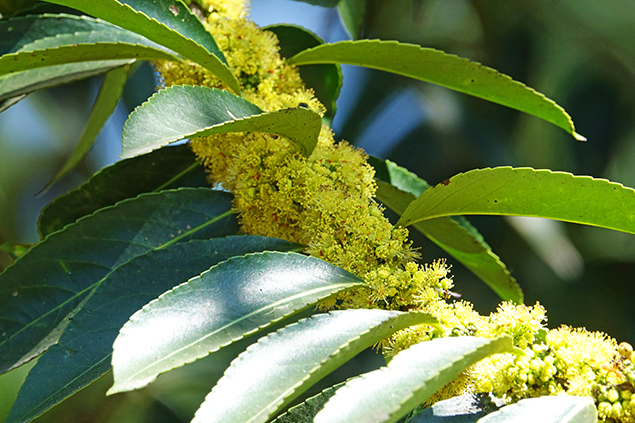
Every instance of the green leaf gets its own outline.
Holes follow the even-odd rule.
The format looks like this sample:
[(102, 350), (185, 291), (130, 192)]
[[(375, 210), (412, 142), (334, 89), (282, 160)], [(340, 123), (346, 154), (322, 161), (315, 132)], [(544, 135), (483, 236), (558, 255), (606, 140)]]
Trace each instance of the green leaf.
[(362, 31), (364, 26), (367, 4), (366, 0), (340, 0), (338, 4), (338, 10), (345, 26), (351, 36), (355, 40), (361, 39)]
[[(70, 64), (52, 66), (24, 71), (2, 76), (0, 78), (0, 101), (23, 96), (37, 90), (48, 88), (83, 79), (100, 74), (125, 65), (134, 63), (134, 60), (113, 60), (111, 61), (101, 61), (81, 62)], [(0, 111), (5, 109), (8, 107), (1, 106)]]
[(236, 219), (231, 213), (232, 196), (227, 193), (204, 189), (184, 189), (142, 195), (97, 212), (49, 236), (0, 274), (0, 372), (5, 372), (41, 353), (49, 345), (37, 346), (40, 341), (75, 309), (112, 270), (134, 257), (154, 249), (161, 249), (178, 242), (234, 234), (238, 231)]
[(395, 422), (424, 401), (446, 384), (453, 380), (469, 366), (492, 354), (512, 351), (513, 346), (511, 337), (505, 336), (491, 340), (483, 338), (462, 336), (437, 339), (417, 344), (397, 354), (386, 367), (366, 374), (361, 377), (350, 381), (336, 393), (315, 418), (315, 423), (361, 422), (372, 423)]
[(399, 220), (398, 225), (407, 226), (416, 222), (444, 216), (477, 214), (490, 215), (511, 215), (541, 217), (601, 227), (635, 234), (635, 190), (603, 179), (597, 179), (587, 176), (575, 176), (569, 173), (523, 168), (500, 167), (492, 168), (478, 169), (456, 175), (428, 190), (408, 206)]
[(101, 87), (90, 114), (89, 118), (77, 144), (72, 152), (60, 170), (51, 178), (42, 191), (46, 190), (50, 186), (73, 169), (85, 156), (90, 150), (97, 136), (108, 119), (114, 111), (123, 92), (124, 87), (126, 83), (130, 67), (126, 66), (113, 69), (107, 73)]
[(192, 423), (213, 423), (217, 422), (252, 423), (266, 422), (287, 404), (319, 380), (363, 350), (396, 331), (412, 325), (438, 322), (428, 314), (419, 312), (403, 313), (393, 311), (360, 309), (330, 312), (329, 314), (316, 315), (298, 322), (260, 339), (256, 344), (251, 346), (234, 361), (197, 411)]
[(417, 45), (399, 43), (394, 41), (366, 40), (358, 41), (345, 41), (332, 44), (326, 44), (301, 52), (289, 60), (289, 64), (300, 65), (327, 63), (338, 63), (362, 66), (389, 72), (436, 84), (506, 106), (535, 116), (557, 125), (574, 136), (578, 140), (586, 139), (575, 132), (574, 125), (569, 115), (557, 104), (543, 95), (508, 77), (478, 63), (430, 48), (423, 48)]
[(301, 107), (264, 113), (255, 105), (226, 91), (200, 86), (185, 86), (170, 86), (156, 93), (145, 103), (137, 108), (130, 116), (124, 127), (122, 157), (126, 158), (146, 153), (178, 140), (231, 132), (265, 132), (285, 136), (295, 144), (305, 156), (309, 156), (315, 147), (321, 127), (320, 116), (314, 112)]
[(50, 2), (75, 8), (93, 16), (100, 18), (145, 37), (176, 52), (206, 68), (217, 76), (235, 93), (240, 94), (240, 87), (236, 78), (228, 67), (226, 60), (213, 38), (200, 21), (181, 0), (124, 0), (120, 1), (112, 0), (89, 1), (81, 0), (47, 0)]
[(547, 396), (536, 398), (524, 399), (515, 404), (509, 405), (480, 419), (478, 423), (528, 422), (555, 423), (595, 423), (598, 421), (597, 412), (593, 399), (589, 397), (580, 397), (562, 395), (558, 396)]
[(113, 346), (114, 386), (107, 392), (111, 394), (141, 388), (155, 379), (159, 374), (191, 362), (274, 323), (342, 290), (362, 285), (361, 279), (335, 266), (315, 258), (292, 253), (278, 253), (272, 252), (233, 258), (214, 267), (199, 276), (167, 292), (132, 316), (122, 329)]
[(194, 155), (186, 144), (164, 148), (142, 156), (121, 161), (103, 169), (87, 182), (76, 189), (56, 198), (42, 210), (38, 225), (40, 234), (42, 238), (58, 230), (82, 217), (123, 200), (135, 197), (139, 194), (183, 187), (209, 187), (203, 167), (198, 164)]
[[(71, 36), (77, 33), (84, 33), (83, 36), (91, 32), (111, 32), (115, 33), (128, 32), (114, 25), (88, 17), (65, 14), (43, 14), (15, 17), (0, 21), (0, 56), (21, 51), (27, 51), (36, 49), (25, 46), (46, 38), (53, 38), (59, 36)], [(63, 44), (57, 43), (57, 47)]]
[[(313, 89), (317, 98), (327, 109), (324, 118), (331, 122), (335, 115), (337, 99), (340, 93), (343, 78), (340, 65), (336, 64), (326, 64), (324, 65), (312, 65), (304, 66), (299, 68), (300, 75), (306, 86)], [(323, 40), (313, 33), (301, 27), (292, 25), (273, 25), (262, 29), (273, 32), (278, 37), (280, 48), (280, 55), (284, 58), (289, 58), (301, 51), (318, 45), (323, 44)]]
[[(476, 229), (463, 216), (453, 217), (445, 217), (417, 222), (413, 226), (433, 242), (461, 263), (476, 275), (504, 300), (509, 300), (518, 303), (523, 303), (523, 294), (520, 288), (505, 266)], [(383, 160), (371, 157), (368, 162), (375, 168), (378, 187), (377, 198), (389, 208), (399, 214), (403, 214), (409, 204), (430, 187), (427, 182), (412, 173), (388, 160)]]
[(289, 409), (289, 410), (272, 421), (272, 423), (312, 423), (315, 416), (324, 406), (340, 387), (344, 386), (345, 382), (343, 382), (323, 390), (322, 392)]
[(235, 236), (173, 245), (162, 250), (156, 250), (134, 258), (120, 266), (108, 275), (71, 321), (56, 345), (51, 346), (38, 360), (37, 364), (30, 372), (5, 423), (28, 422), (103, 375), (111, 369), (112, 346), (121, 328), (131, 315), (154, 298), (178, 284), (198, 275), (212, 266), (233, 256), (267, 250), (286, 251), (302, 251), (303, 246), (277, 239), (254, 236)]

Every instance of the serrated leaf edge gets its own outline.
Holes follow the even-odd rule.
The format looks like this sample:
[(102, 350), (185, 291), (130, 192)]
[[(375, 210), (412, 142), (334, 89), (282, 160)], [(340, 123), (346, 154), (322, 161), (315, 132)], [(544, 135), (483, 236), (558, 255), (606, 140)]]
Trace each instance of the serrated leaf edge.
[[(575, 126), (571, 117), (564, 108), (540, 92), (519, 81), (514, 80), (513, 78), (481, 63), (436, 49), (409, 43), (403, 43), (396, 41), (376, 40), (347, 40), (334, 43), (324, 44), (303, 51), (288, 59), (288, 63), (300, 66), (307, 64), (328, 63), (333, 63), (329, 61), (313, 61), (305, 63), (298, 63), (298, 58), (302, 59), (302, 55), (325, 46), (336, 45), (354, 45), (365, 44), (370, 45), (374, 44), (379, 45), (395, 45), (406, 46), (409, 48), (415, 48), (421, 51), (427, 51), (439, 53), (466, 62), (477, 65), (485, 70), (493, 72), (509, 81), (520, 86), (537, 95), (554, 106), (563, 113), (567, 120), (569, 125), (569, 129), (556, 125), (566, 130), (578, 141), (586, 141), (585, 137), (575, 132)], [(364, 65), (357, 65), (380, 70), (385, 71), (387, 70), (372, 66)], [(487, 98), (479, 97), (489, 101)], [(437, 84), (436, 82), (428, 81), (432, 83)], [(455, 89), (450, 87), (446, 88)]]
[[(263, 329), (283, 320), (302, 311), (307, 307), (324, 299), (348, 289), (353, 289), (357, 287), (364, 286), (364, 282), (360, 278), (360, 282), (345, 284), (340, 284), (338, 291), (329, 290), (327, 295), (318, 298), (315, 302), (305, 303), (303, 308), (296, 309), (291, 312), (280, 317), (272, 320), (240, 335), (223, 344), (219, 344), (218, 348), (202, 352), (198, 355), (190, 360), (182, 362), (177, 366), (159, 373), (150, 380), (137, 387), (129, 388), (122, 390), (115, 390), (115, 385), (112, 386), (106, 394), (110, 395), (121, 392), (125, 392), (145, 386), (155, 380), (159, 375), (195, 361), (249, 336), (255, 334)], [(216, 264), (206, 271), (176, 286), (148, 303), (130, 317), (129, 322), (135, 321), (141, 318), (141, 315), (156, 303), (162, 300), (164, 296), (168, 295), (180, 287), (191, 283), (201, 278), (206, 274), (217, 271), (217, 268), (229, 262), (244, 259), (251, 256), (264, 255), (295, 255), (307, 258), (319, 259), (294, 252), (263, 251), (263, 252), (250, 253), (240, 256), (235, 256)], [(162, 361), (181, 351), (194, 345), (214, 334), (210, 333), (194, 342), (181, 348), (167, 355), (161, 357), (158, 361)], [(125, 333), (127, 322), (120, 331), (120, 335)], [(253, 312), (248, 315), (241, 317), (241, 321), (254, 314)], [(267, 305), (266, 308), (270, 308), (280, 302)], [(292, 297), (285, 297), (286, 302)], [(298, 295), (306, 295), (305, 291)], [(261, 312), (262, 308), (256, 311)], [(131, 376), (135, 376), (139, 371)]]
[[(193, 133), (186, 134), (177, 138), (167, 138), (160, 140), (161, 145), (149, 151), (143, 151), (139, 154), (132, 155), (126, 154), (123, 150), (121, 157), (126, 159), (140, 156), (156, 150), (172, 143), (188, 138), (195, 138), (203, 136), (205, 132), (228, 125), (240, 122), (244, 122), (264, 116), (283, 112), (291, 110), (298, 110), (315, 114), (318, 118), (317, 136), (319, 133), (321, 126), (321, 121), (318, 114), (310, 110), (299, 108), (287, 108), (273, 111), (261, 111), (262, 113), (249, 116), (220, 123), (216, 125), (206, 127)], [(140, 109), (147, 105), (151, 105), (153, 97), (168, 95), (163, 93), (182, 88), (191, 93), (190, 89), (207, 88), (215, 92), (227, 93), (229, 92), (216, 88), (211, 88), (184, 84), (182, 85), (173, 85), (163, 89), (155, 93), (144, 102), (133, 110), (124, 124), (122, 134), (122, 139), (126, 139), (126, 135), (131, 116)], [(254, 131), (244, 131), (228, 131), (228, 133), (235, 132), (258, 132), (273, 133), (284, 137), (295, 146), (307, 157), (311, 154), (317, 145), (317, 137), (315, 139), (308, 148), (285, 135), (276, 132)], [(240, 97), (235, 96), (241, 100), (248, 101)], [(254, 106), (258, 108), (258, 106), (250, 102)]]
[[(575, 180), (580, 180), (597, 181), (606, 185), (627, 190), (634, 194), (635, 194), (635, 189), (625, 186), (620, 183), (611, 181), (604, 178), (596, 178), (586, 175), (575, 175), (569, 172), (559, 171), (555, 171), (548, 169), (537, 169), (529, 167), (500, 166), (492, 168), (490, 167), (475, 169), (469, 171), (456, 174), (449, 179), (450, 184), (453, 178), (469, 174), (490, 173), (492, 171), (504, 170), (521, 171), (531, 171), (535, 174), (543, 174), (548, 173), (558, 175), (568, 176)], [(401, 226), (405, 227), (419, 221), (432, 219), (451, 215), (437, 215), (423, 219), (411, 220), (403, 219), (403, 216), (408, 212), (411, 214), (416, 212), (417, 208), (413, 207), (412, 210), (409, 210), (413, 204), (418, 198), (408, 206), (395, 226)], [(496, 213), (489, 213), (491, 214), (482, 213), (482, 215), (501, 215)], [(439, 183), (431, 188), (437, 188), (444, 183)]]

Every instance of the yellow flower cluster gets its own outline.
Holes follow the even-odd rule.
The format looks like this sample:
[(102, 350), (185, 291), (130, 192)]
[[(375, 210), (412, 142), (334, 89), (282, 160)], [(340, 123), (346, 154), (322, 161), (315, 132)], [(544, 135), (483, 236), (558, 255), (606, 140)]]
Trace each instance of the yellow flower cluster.
[[(349, 308), (417, 309), (433, 314), (441, 324), (436, 326), (415, 326), (399, 332), (384, 342), (384, 353), (391, 356), (415, 343), (439, 337), (469, 335), (492, 338), (504, 334), (512, 335), (518, 354), (500, 354), (481, 361), (435, 395), (430, 402), (467, 392), (491, 392), (512, 401), (527, 397), (564, 393), (593, 396), (597, 400), (600, 417), (606, 421), (635, 422), (635, 398), (631, 401), (634, 377), (632, 349), (603, 335), (564, 327), (550, 331), (545, 328), (546, 312), (539, 303), (532, 307), (503, 303), (491, 316), (482, 316), (466, 301), (447, 302), (453, 284), (444, 260), (422, 266), (416, 263), (417, 254), (411, 247), (406, 228), (394, 228), (385, 217), (382, 208), (374, 199), (375, 189), (374, 172), (364, 152), (344, 142), (335, 143), (331, 130), (323, 126), (315, 150), (309, 158), (302, 157), (284, 137), (259, 133), (233, 133), (195, 139), (191, 143), (193, 150), (208, 168), (211, 182), (233, 192), (242, 229), (245, 233), (276, 237), (307, 244), (309, 254), (339, 266), (366, 280), (366, 288), (340, 295), (321, 306)], [(279, 57), (276, 35), (260, 29), (246, 18), (247, 3), (243, 0), (194, 0), (208, 14), (205, 24), (214, 37), (241, 85), (244, 97), (266, 112), (304, 104), (322, 116), (324, 109), (311, 90), (305, 88), (296, 69)], [(159, 62), (155, 64), (165, 86), (183, 84), (225, 88), (218, 78), (193, 63)]]

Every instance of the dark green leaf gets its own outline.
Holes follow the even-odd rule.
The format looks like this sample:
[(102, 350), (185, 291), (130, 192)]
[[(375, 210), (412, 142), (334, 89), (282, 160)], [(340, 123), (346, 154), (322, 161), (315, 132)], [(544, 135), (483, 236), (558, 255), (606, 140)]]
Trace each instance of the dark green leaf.
[[(336, 112), (336, 102), (341, 90), (342, 78), (341, 68), (339, 64), (326, 64), (324, 65), (308, 65), (299, 68), (300, 75), (306, 86), (313, 89), (318, 100), (326, 107), (327, 111), (324, 117), (331, 122)], [(280, 48), (280, 53), (283, 58), (289, 58), (303, 50), (323, 44), (323, 40), (313, 33), (301, 27), (290, 25), (275, 25), (262, 28), (273, 33), (278, 37)]]
[(6, 75), (0, 77), (0, 101), (23, 96), (34, 91), (68, 83), (100, 74), (127, 64), (132, 64), (135, 60), (114, 60), (110, 61), (98, 61), (82, 62), (38, 68)]
[(58, 343), (50, 347), (38, 360), (37, 364), (30, 372), (5, 423), (28, 422), (71, 395), (89, 384), (110, 370), (111, 366), (112, 345), (120, 329), (133, 313), (150, 301), (179, 283), (186, 281), (222, 261), (234, 256), (266, 250), (285, 251), (301, 251), (303, 246), (277, 239), (252, 236), (237, 236), (178, 244), (139, 256), (120, 266), (108, 275), (68, 325)]
[(327, 401), (331, 398), (340, 387), (344, 386), (345, 382), (343, 382), (326, 389), (320, 393), (289, 409), (289, 410), (272, 421), (272, 423), (312, 423), (315, 416), (323, 407)]
[(82, 32), (41, 39), (26, 45), (19, 52), (6, 54), (0, 57), (0, 75), (55, 65), (88, 61), (145, 59), (150, 60), (179, 60), (175, 54), (155, 43), (128, 31), (102, 31)]
[(467, 393), (459, 396), (437, 402), (430, 408), (427, 408), (408, 418), (404, 423), (476, 423), (480, 418), (489, 413), (496, 410), (502, 406), (506, 405), (505, 400), (494, 397), (490, 394), (486, 394), (482, 393), (478, 394)]
[(39, 0), (0, 0), (0, 13), (4, 16), (8, 16), (20, 10), (28, 8), (35, 4)]
[(81, 0), (49, 0), (50, 2), (75, 8), (93, 16), (103, 19), (128, 30), (132, 31), (168, 48), (197, 63), (209, 70), (217, 76), (231, 89), (236, 93), (240, 93), (240, 87), (236, 78), (228, 67), (224, 56), (217, 46), (211, 34), (207, 32), (201, 21), (197, 18), (181, 0), (124, 0), (120, 1), (112, 0), (89, 1)]
[(126, 66), (114, 69), (108, 72), (105, 77), (90, 114), (89, 118), (77, 144), (72, 152), (60, 170), (54, 175), (43, 189), (44, 190), (57, 181), (73, 169), (85, 156), (90, 150), (97, 136), (109, 117), (114, 111), (123, 92), (123, 89), (126, 83), (130, 67)]
[(183, 189), (152, 194), (145, 194), (99, 211), (49, 236), (0, 274), (0, 372), (4, 372), (38, 355), (48, 346), (37, 344), (83, 301), (108, 273), (135, 256), (179, 242), (228, 235), (237, 232), (237, 222), (231, 211), (232, 196), (227, 193), (204, 189)]
[(363, 350), (396, 331), (412, 325), (438, 323), (430, 314), (418, 312), (404, 313), (393, 311), (360, 309), (331, 312), (305, 319), (260, 339), (255, 345), (251, 346), (235, 360), (205, 400), (193, 419), (193, 423), (238, 422), (265, 423), (287, 404), (319, 380)]
[(596, 423), (598, 420), (597, 411), (593, 399), (589, 397), (580, 397), (562, 395), (558, 396), (547, 396), (522, 400), (517, 403), (505, 407), (480, 419), (478, 423), (495, 423), (530, 422), (553, 423)]
[[(444, 217), (415, 223), (413, 226), (441, 248), (460, 262), (476, 275), (504, 300), (509, 300), (519, 303), (523, 303), (523, 294), (520, 288), (505, 266), (491, 249), (477, 230), (463, 216), (453, 217)], [(407, 170), (396, 165), (392, 162), (371, 157), (369, 163), (375, 168), (378, 186), (377, 198), (392, 210), (401, 215), (412, 201), (430, 187), (427, 182)]]
[(531, 114), (559, 126), (579, 140), (586, 140), (576, 132), (570, 116), (557, 104), (543, 95), (503, 74), (477, 63), (433, 49), (391, 41), (369, 40), (345, 41), (332, 44), (326, 44), (304, 51), (289, 59), (289, 63), (297, 65), (328, 63), (338, 63), (362, 66), (394, 73), (424, 81), (430, 82)]
[(102, 170), (80, 187), (55, 199), (42, 210), (39, 222), (39, 231), (42, 238), (58, 230), (84, 216), (128, 198), (135, 197), (139, 194), (183, 187), (208, 187), (203, 166), (198, 165), (194, 155), (187, 145), (170, 146), (139, 157), (120, 161)]
[(463, 372), (466, 368), (489, 355), (510, 351), (513, 347), (511, 336), (500, 337), (493, 340), (481, 338), (463, 336), (437, 339), (417, 344), (397, 354), (386, 367), (366, 374), (350, 381), (335, 394), (316, 417), (315, 423), (361, 422), (372, 423), (391, 423), (397, 421)]
[(569, 173), (523, 168), (500, 167), (479, 169), (459, 174), (429, 189), (407, 207), (398, 223), (404, 227), (417, 222), (444, 216), (477, 214), (490, 215), (511, 215), (541, 217), (601, 227), (635, 234), (635, 190), (603, 179), (595, 179), (588, 176), (575, 176)]
[(200, 86), (189, 86), (172, 86), (155, 94), (145, 103), (133, 112), (124, 126), (122, 157), (131, 157), (146, 153), (178, 140), (230, 132), (265, 132), (285, 136), (295, 144), (305, 156), (309, 156), (315, 147), (321, 127), (320, 115), (312, 111), (304, 108), (285, 109), (268, 113), (264, 113), (255, 105), (226, 91)]
[(364, 26), (367, 4), (366, 0), (340, 0), (338, 4), (338, 9), (343, 22), (348, 31), (353, 39), (357, 40), (361, 38), (362, 32)]
[(271, 252), (235, 257), (212, 268), (199, 276), (169, 291), (134, 314), (122, 329), (113, 346), (114, 386), (109, 390), (109, 394), (141, 388), (155, 379), (159, 374), (191, 362), (276, 322), (305, 309), (309, 306), (342, 290), (362, 285), (362, 280), (344, 270), (318, 259), (293, 253), (279, 253)]
[[(73, 35), (77, 33), (104, 32), (120, 33), (125, 31), (115, 26), (89, 17), (64, 14), (54, 15), (47, 14), (43, 15), (31, 15), (12, 18), (0, 21), (0, 55), (32, 50), (36, 49), (27, 45), (46, 38)], [(56, 42), (55, 46), (64, 45)]]

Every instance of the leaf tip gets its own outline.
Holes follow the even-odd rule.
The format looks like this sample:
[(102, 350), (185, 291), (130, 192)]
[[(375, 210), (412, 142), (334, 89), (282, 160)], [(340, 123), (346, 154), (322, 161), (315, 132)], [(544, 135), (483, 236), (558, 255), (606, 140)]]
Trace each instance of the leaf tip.
[(573, 130), (572, 134), (577, 141), (586, 142), (587, 140), (587, 138), (581, 135), (574, 131)]

